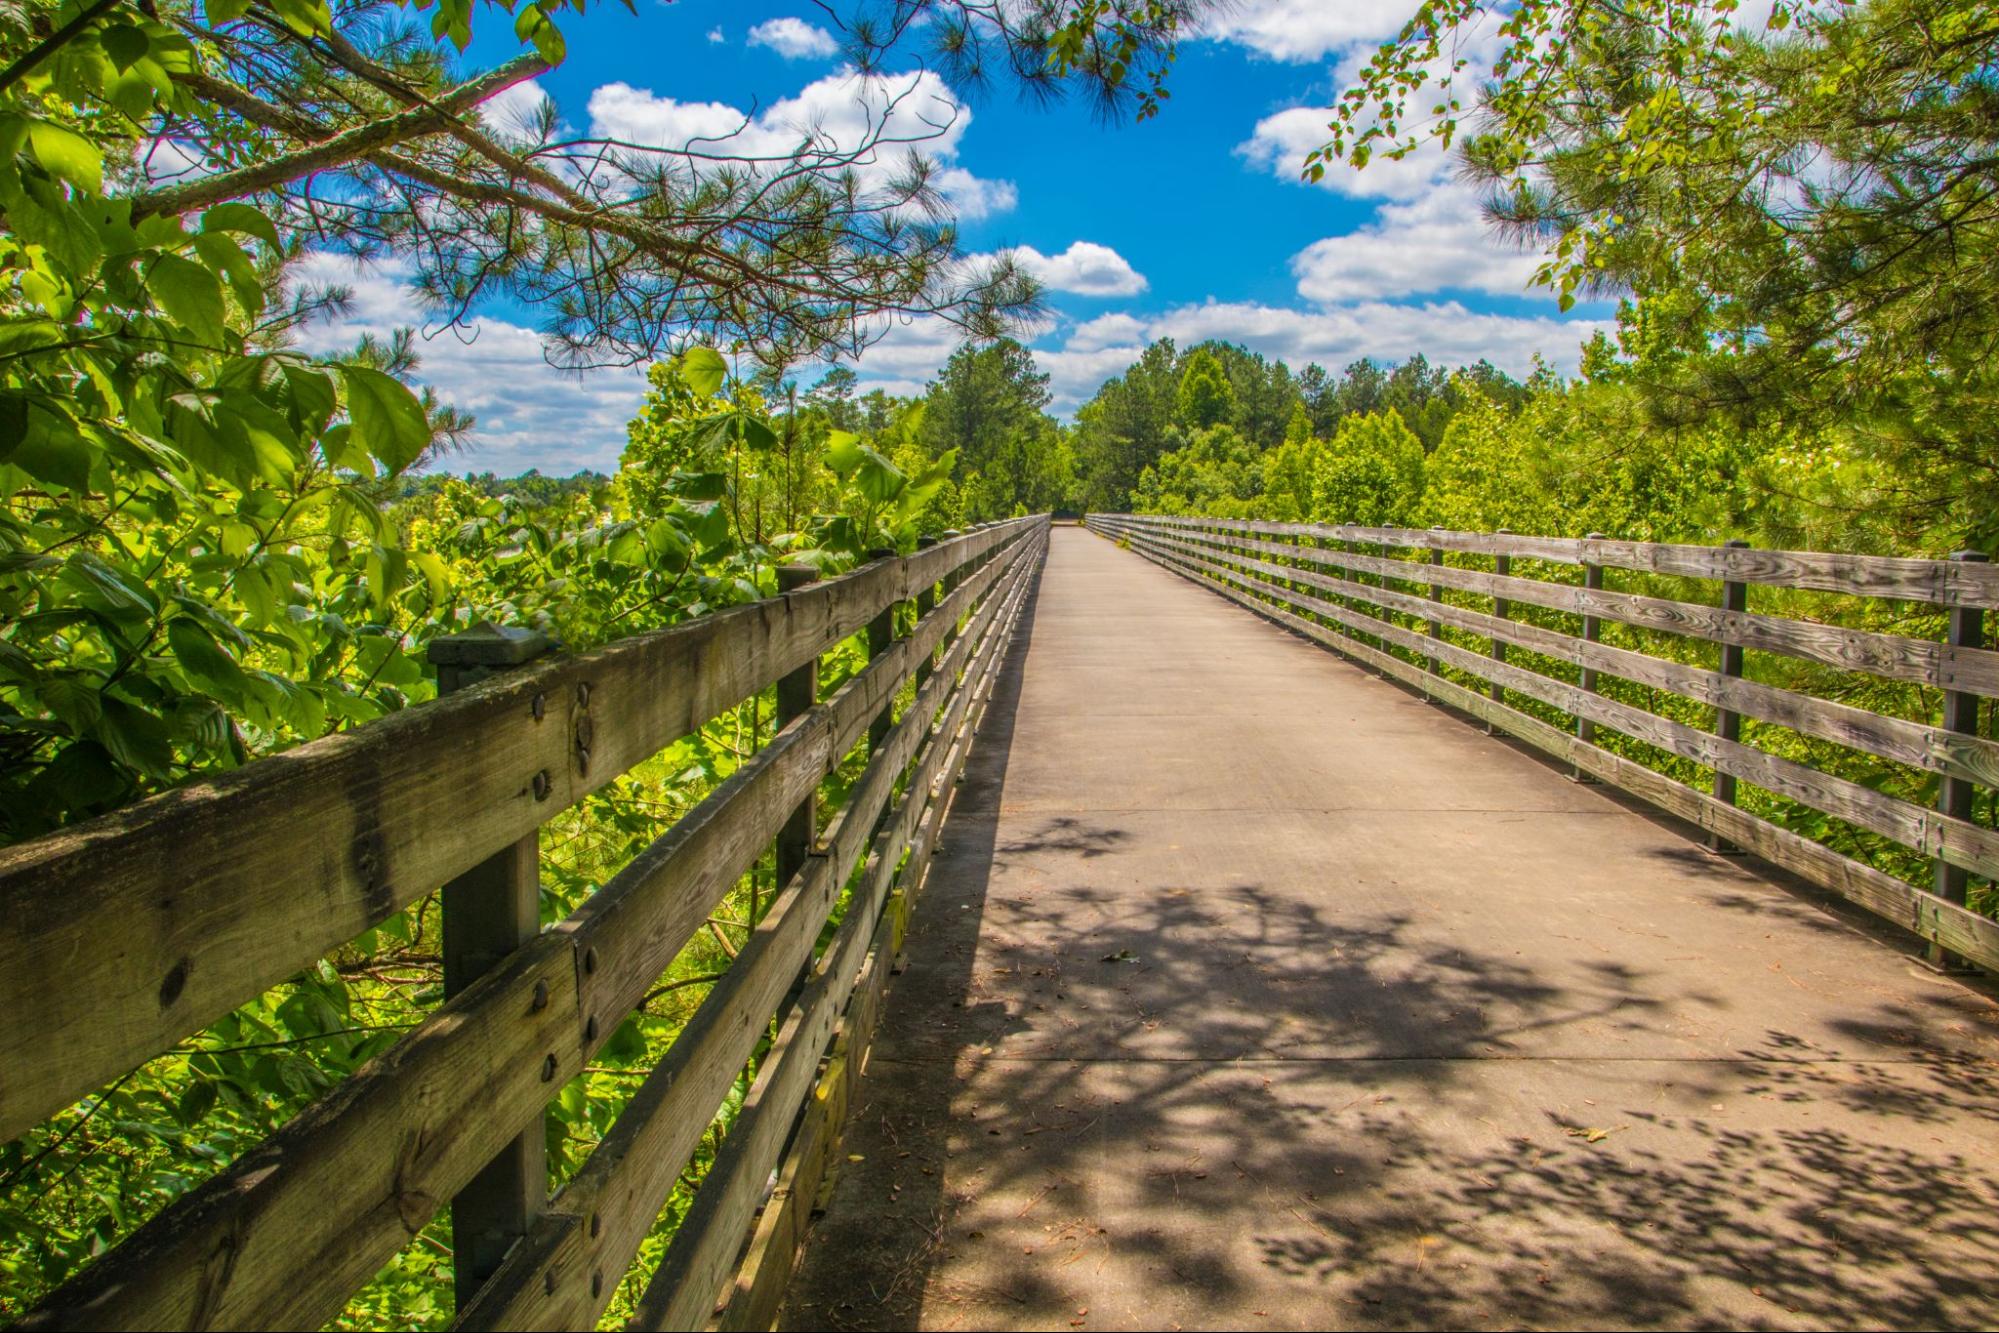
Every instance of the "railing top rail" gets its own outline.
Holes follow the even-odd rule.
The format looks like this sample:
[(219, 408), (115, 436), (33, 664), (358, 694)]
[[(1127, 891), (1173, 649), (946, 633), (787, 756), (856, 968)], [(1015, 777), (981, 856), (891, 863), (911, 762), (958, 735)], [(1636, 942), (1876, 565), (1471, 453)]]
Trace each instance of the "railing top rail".
[(700, 725), (852, 634), (880, 612), (1045, 521), (1031, 517), (993, 525), (792, 592), (502, 675), (436, 701), (293, 749), (0, 852), (0, 895), (10, 906), (0, 937), (0, 1007), (38, 1017), (0, 1030), (0, 1140), (8, 1140), (375, 925)]
[(1427, 550), (1431, 549), (1544, 560), (1575, 565), (1588, 564), (1694, 578), (1738, 581), (1805, 590), (1924, 602), (1941, 606), (1986, 609), (1999, 608), (1999, 564), (1973, 560), (1883, 556), (1585, 538), (1560, 538), (1498, 533), (1142, 515), (1128, 516), (1143, 521)]

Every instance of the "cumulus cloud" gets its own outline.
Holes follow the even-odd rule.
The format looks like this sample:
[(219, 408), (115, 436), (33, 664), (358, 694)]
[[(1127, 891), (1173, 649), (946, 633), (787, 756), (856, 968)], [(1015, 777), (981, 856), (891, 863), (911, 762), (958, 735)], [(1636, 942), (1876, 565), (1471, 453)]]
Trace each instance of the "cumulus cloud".
[(825, 30), (794, 17), (779, 17), (757, 24), (749, 30), (747, 44), (753, 47), (760, 46), (767, 47), (787, 59), (824, 58), (834, 55), (839, 49), (835, 39)]
[[(439, 331), (417, 340), (422, 363), (415, 378), (435, 389), (441, 400), (478, 416), (470, 452), (443, 464), (452, 471), (489, 469), (508, 476), (536, 466), (550, 475), (566, 475), (582, 469), (614, 470), (626, 439), (625, 424), (635, 415), (647, 388), (641, 369), (599, 369), (578, 376), (556, 371), (543, 357), (541, 337), (532, 329), (502, 319), (480, 318), (468, 329)], [(299, 341), (306, 351), (324, 354), (351, 348), (365, 332), (385, 337), (401, 326), (425, 329), (426, 313), (403, 265), (391, 263), (360, 266), (340, 257), (319, 254), (304, 260), (294, 274), (301, 282), (338, 284), (353, 292), (350, 311), (309, 325)]]
[(594, 90), (588, 104), (594, 135), (665, 148), (785, 163), (809, 143), (817, 153), (858, 155), (854, 168), (865, 183), (883, 184), (906, 168), (908, 154), (919, 153), (938, 167), (932, 183), (963, 219), (976, 219), (1014, 208), (1018, 196), (1011, 182), (981, 178), (955, 161), (973, 114), (940, 77), (930, 70), (888, 77), (843, 70), (810, 83), (797, 94), (752, 113), (720, 102), (684, 102), (618, 81)]
[(1297, 62), (1319, 59), (1363, 43), (1374, 44), (1393, 37), (1416, 9), (1415, 0), (1239, 0), (1207, 25), (1202, 34), (1213, 39), (1241, 44), (1274, 59)]
[[(1325, 106), (1300, 106), (1281, 110), (1258, 121), (1250, 137), (1235, 149), (1239, 157), (1283, 180), (1300, 183), (1306, 155), (1328, 142), (1333, 109)], [(1353, 197), (1408, 199), (1418, 196), (1448, 177), (1450, 165), (1442, 151), (1433, 145), (1426, 145), (1402, 159), (1379, 157), (1360, 170), (1341, 162), (1329, 164), (1319, 184), (1322, 188)]]
[(1372, 221), (1352, 233), (1321, 239), (1294, 256), (1291, 263), (1301, 296), (1320, 304), (1468, 289), (1501, 295), (1524, 295), (1541, 258), (1539, 254), (1519, 252), (1492, 235), (1482, 218), (1477, 194), (1465, 186), (1444, 185), (1415, 200), (1381, 205)]
[(528, 137), (531, 129), (538, 121), (549, 95), (537, 80), (529, 79), (509, 87), (479, 106), (477, 114), (486, 129), (504, 140), (515, 141)]
[(720, 27), (716, 27), (709, 30), (706, 35), (707, 41), (712, 44), (720, 44), (726, 41), (725, 31)]
[(1107, 246), (1078, 240), (1058, 255), (1048, 256), (1030, 246), (1019, 246), (1012, 251), (1016, 261), (1029, 273), (1051, 290), (1103, 297), (1136, 295), (1146, 290), (1149, 284), (1118, 252)]
[(1134, 316), (1121, 312), (1112, 312), (1081, 323), (1072, 330), (1066, 342), (1066, 350), (1077, 352), (1090, 351), (1113, 347), (1126, 347), (1143, 342), (1146, 324)]

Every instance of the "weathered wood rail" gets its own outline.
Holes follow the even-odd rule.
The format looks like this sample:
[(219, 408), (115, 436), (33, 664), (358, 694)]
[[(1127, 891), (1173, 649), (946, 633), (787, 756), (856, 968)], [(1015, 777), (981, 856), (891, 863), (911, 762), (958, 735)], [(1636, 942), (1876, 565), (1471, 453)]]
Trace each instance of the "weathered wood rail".
[[(1087, 525), (1175, 572), (1574, 765), (1577, 775), (1611, 783), (1707, 830), (1717, 850), (1747, 850), (1873, 911), (1929, 941), (1933, 960), (1999, 969), (1999, 923), (1965, 907), (1970, 877), (1999, 878), (1999, 831), (1974, 819), (1976, 789), (1999, 786), (1999, 745), (1979, 729), (1979, 699), (1999, 697), (1999, 654), (1984, 645), (1984, 613), (1999, 606), (1999, 569), (1973, 554), (1942, 561), (1514, 535), (1098, 513)], [(1933, 721), (1892, 716), (1746, 675), (1744, 649), (1925, 688)], [(1748, 610), (1751, 586), (1941, 607), (1944, 630), (1936, 640)], [(1932, 883), (1925, 888), (1740, 807), (1738, 783), (1750, 784), (1930, 859)], [(1936, 800), (1924, 805), (1743, 740), (1742, 718), (1777, 726), (1845, 753), (1930, 775)], [(1704, 603), (1606, 588), (1606, 569), (1711, 582), (1715, 601)], [(1602, 732), (1616, 732), (1709, 772), (1707, 791), (1603, 745)], [(1602, 691), (1607, 676), (1710, 709), (1707, 728)], [(1632, 648), (1601, 642), (1605, 620), (1647, 631)], [(1563, 614), (1582, 632), (1523, 619), (1522, 606)], [(1576, 583), (1524, 574), (1514, 560), (1576, 576)], [(1653, 652), (1663, 638), (1713, 666)]]
[[(534, 831), (557, 813), (738, 703), (777, 684), (781, 731), (563, 922), (505, 946), (398, 1044), (56, 1292), (25, 1321), (28, 1327), (319, 1327), (449, 1202), (458, 1228), (505, 1218), (491, 1273), (459, 1274), (459, 1327), (592, 1327), (608, 1305), (706, 1129), (773, 1024), (777, 1036), (639, 1307), (646, 1326), (704, 1324), (722, 1300), (725, 1325), (764, 1323), (792, 1256), (799, 1195), (809, 1203), (957, 772), (1046, 547), (1046, 517), (995, 524), (755, 603), (584, 654), (500, 673), (431, 704), (0, 854), (0, 1005), (0, 1140), (18, 1135), (444, 885), (491, 913), (524, 884), (532, 901)], [(774, 842), (789, 876), (743, 947), (591, 1156), (552, 1199), (533, 1155), (509, 1150), (540, 1135), (545, 1106), (619, 1027), (721, 900)], [(869, 664), (822, 700), (815, 682), (818, 657), (865, 631)], [(816, 792), (838, 763), (863, 744), (868, 762), (839, 811), (815, 828)], [(513, 1207), (467, 1190), (497, 1173), (520, 1196)], [(914, 627), (899, 638), (894, 610), (915, 603)]]

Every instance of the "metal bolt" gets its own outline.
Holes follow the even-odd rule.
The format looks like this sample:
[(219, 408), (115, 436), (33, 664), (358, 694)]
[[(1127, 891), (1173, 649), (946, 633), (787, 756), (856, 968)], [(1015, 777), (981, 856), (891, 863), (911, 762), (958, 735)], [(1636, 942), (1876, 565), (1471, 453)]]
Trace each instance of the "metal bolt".
[(584, 957), (584, 969), (587, 974), (594, 974), (598, 965), (598, 956), (595, 948), (591, 947), (586, 950)]
[(601, 1218), (599, 1214), (593, 1213), (590, 1218), (589, 1223), (589, 1234), (593, 1239), (599, 1236), (601, 1232)]
[(553, 1296), (556, 1286), (556, 1276), (553, 1270), (545, 1272), (544, 1279), (544, 1288), (545, 1294)]
[(539, 692), (533, 698), (531, 704), (531, 710), (534, 720), (539, 721), (544, 719), (546, 707), (546, 698), (545, 693)]
[(556, 1055), (551, 1052), (545, 1056), (542, 1068), (541, 1081), (546, 1082), (552, 1081), (555, 1075), (558, 1063)]
[(602, 1288), (602, 1274), (600, 1270), (599, 1272), (593, 1272), (591, 1282), (591, 1293), (593, 1298), (600, 1296)]
[(537, 981), (533, 994), (532, 1005), (532, 1011), (538, 1012), (546, 1008), (548, 1003), (548, 987), (546, 981)]
[(586, 681), (576, 686), (576, 702), (579, 707), (588, 707), (591, 693), (591, 687)]
[(592, 1041), (596, 1039), (599, 1029), (598, 1019), (594, 1014), (587, 1018), (585, 1032), (586, 1040)]
[(549, 773), (545, 769), (536, 772), (532, 780), (532, 790), (537, 801), (547, 799), (552, 789), (552, 781)]
[(579, 775), (587, 775), (592, 754), (587, 746), (579, 746), (577, 750), (577, 761)]

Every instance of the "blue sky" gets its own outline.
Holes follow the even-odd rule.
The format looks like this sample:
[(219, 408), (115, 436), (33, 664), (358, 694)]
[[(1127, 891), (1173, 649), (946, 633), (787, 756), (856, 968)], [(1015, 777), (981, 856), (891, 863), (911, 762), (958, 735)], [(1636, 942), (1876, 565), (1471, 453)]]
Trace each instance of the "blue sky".
[[(1298, 182), (1303, 154), (1323, 139), (1328, 106), (1361, 59), (1405, 20), (1415, 0), (1239, 0), (1225, 24), (1183, 46), (1164, 113), (1149, 122), (1104, 126), (1082, 104), (1025, 104), (1002, 82), (978, 93), (955, 88), (911, 59), (889, 62), (885, 72), (951, 127), (924, 146), (958, 211), (964, 248), (978, 254), (1013, 248), (1048, 287), (1052, 320), (1029, 341), (1065, 413), (1155, 337), (1231, 339), (1299, 368), (1315, 359), (1333, 370), (1362, 355), (1396, 361), (1418, 350), (1452, 365), (1484, 356), (1519, 374), (1537, 352), (1566, 369), (1605, 310), (1580, 308), (1562, 317), (1551, 298), (1525, 287), (1534, 262), (1487, 237), (1470, 194), (1439, 155), (1333, 173), (1318, 187)], [(825, 12), (811, 6), (741, 6), (712, 0), (640, 0), (636, 16), (611, 3), (563, 20), (568, 60), (488, 113), (503, 119), (548, 96), (566, 124), (669, 145), (748, 117), (752, 133), (789, 143), (802, 122), (838, 125), (859, 104)], [(459, 466), (498, 471), (612, 469), (644, 386), (638, 371), (598, 370), (577, 381), (542, 362), (533, 311), (493, 306), (468, 330), (427, 330), (422, 377), (480, 420), (474, 451)], [(856, 367), (865, 383), (915, 393), (956, 345), (955, 331), (938, 321), (893, 326)], [(357, 297), (352, 315), (311, 335), (311, 343), (334, 347), (364, 330), (427, 323), (393, 264), (354, 274), (327, 260), (324, 271), (350, 282)], [(518, 50), (500, 23), (469, 54), (483, 66)]]

